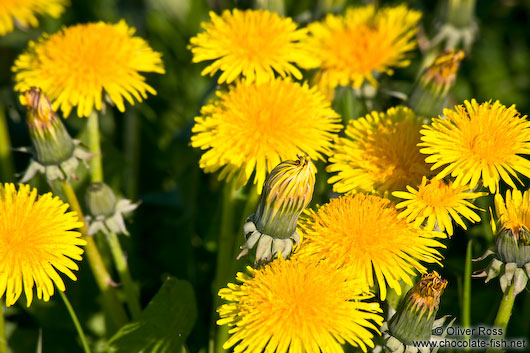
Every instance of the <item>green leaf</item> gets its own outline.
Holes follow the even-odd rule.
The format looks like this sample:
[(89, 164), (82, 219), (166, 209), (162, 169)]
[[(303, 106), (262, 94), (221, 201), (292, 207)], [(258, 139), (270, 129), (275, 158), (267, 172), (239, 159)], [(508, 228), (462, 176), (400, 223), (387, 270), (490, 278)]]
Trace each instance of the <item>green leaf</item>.
[(191, 330), (196, 320), (197, 312), (194, 291), (189, 282), (170, 277), (164, 283), (161, 288), (142, 313), (139, 320), (123, 326), (109, 341), (107, 351), (113, 353), (171, 353), (178, 352)]

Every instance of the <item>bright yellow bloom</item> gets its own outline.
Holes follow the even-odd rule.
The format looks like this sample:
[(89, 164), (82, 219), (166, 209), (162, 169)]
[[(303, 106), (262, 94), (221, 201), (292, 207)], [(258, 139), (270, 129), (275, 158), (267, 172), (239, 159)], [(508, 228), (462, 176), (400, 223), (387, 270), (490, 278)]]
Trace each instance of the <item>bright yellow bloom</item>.
[(331, 177), (328, 182), (333, 184), (333, 190), (340, 193), (345, 193), (353, 190), (370, 192), (374, 190), (381, 192), (398, 190), (402, 190), (408, 185), (418, 185), (421, 181), (423, 176), (431, 174), (417, 145), (420, 141), (420, 134), (421, 122), (411, 109), (404, 107), (395, 107), (383, 112), (373, 112), (362, 118), (350, 120), (346, 130), (346, 137), (339, 138), (334, 147), (333, 154), (329, 157), (330, 164), (327, 169), (328, 172), (338, 172), (338, 174)]
[(398, 216), (398, 212), (390, 200), (376, 196), (359, 193), (338, 197), (320, 207), (317, 212), (309, 211), (305, 218), (301, 219), (300, 228), (303, 238), (300, 251), (294, 256), (324, 258), (343, 267), (343, 271), (355, 277), (364, 278), (371, 287), (377, 282), (379, 287), (381, 299), (386, 299), (387, 285), (401, 294), (400, 280), (412, 286), (411, 276), (415, 275), (417, 271), (423, 273), (427, 270), (420, 262), (439, 263), (441, 256), (437, 249), (446, 247), (434, 238), (446, 237), (443, 233), (435, 232), (417, 228)]
[(346, 342), (366, 352), (366, 347), (374, 347), (372, 340), (374, 335), (369, 329), (376, 331), (382, 323), (381, 310), (378, 303), (362, 302), (374, 296), (365, 292), (366, 284), (347, 277), (327, 262), (313, 262), (306, 259), (285, 260), (279, 259), (258, 270), (247, 267), (250, 274), (238, 273), (237, 280), (243, 284), (228, 284), (228, 288), (220, 289), (219, 295), (229, 302), (218, 309), (220, 316), (217, 324), (231, 326), (231, 336), (223, 347), (227, 349), (235, 345), (234, 352), (321, 353), (343, 353), (341, 345)]
[(64, 7), (68, 4), (68, 0), (0, 0), (0, 37), (14, 30), (15, 21), (23, 26), (28, 27), (34, 27), (38, 26), (38, 21), (36, 16), (41, 15), (48, 15), (55, 18), (59, 17), (64, 10)]
[(329, 101), (315, 88), (282, 79), (275, 79), (267, 83), (259, 85), (253, 84), (249, 85), (239, 82), (229, 88), (229, 92), (217, 92), (217, 98), (201, 109), (201, 116), (195, 118), (195, 125), (192, 130), (193, 134), (191, 141), (192, 146), (206, 150), (200, 161), (200, 167), (207, 172), (214, 172), (221, 168), (220, 178), (236, 176), (238, 186), (244, 185), (255, 171), (254, 181), (261, 192), (266, 175), (283, 160), (293, 159), (300, 154), (306, 154), (312, 159), (323, 159), (323, 154), (329, 154), (332, 142), (341, 127), (339, 116), (331, 109)]
[(82, 24), (64, 28), (56, 34), (43, 36), (36, 42), (30, 42), (28, 49), (18, 57), (12, 69), (15, 73), (16, 91), (25, 91), (33, 87), (40, 87), (52, 101), (54, 110), (61, 108), (66, 118), (72, 109), (77, 106), (77, 116), (88, 117), (94, 108), (100, 111), (105, 94), (114, 103), (121, 112), (125, 111), (124, 98), (132, 105), (137, 101), (147, 98), (147, 93), (156, 94), (155, 90), (146, 83), (140, 72), (149, 72), (164, 73), (161, 54), (152, 50), (146, 41), (133, 35), (135, 31), (122, 20), (116, 24), (107, 24), (102, 22)]
[(387, 7), (377, 9), (373, 5), (348, 9), (344, 16), (329, 15), (321, 22), (313, 23), (308, 26), (310, 37), (308, 41), (308, 47), (312, 49), (320, 62), (320, 70), (317, 76), (318, 84), (325, 93), (339, 85), (359, 88), (366, 79), (373, 85), (377, 85), (373, 73), (385, 73), (391, 75), (393, 72), (392, 67), (404, 67), (409, 65), (409, 61), (406, 57), (406, 53), (414, 49), (416, 45), (414, 38), (417, 31), (417, 24), (421, 17), (421, 12), (409, 9), (405, 6)]
[(421, 184), (417, 190), (407, 185), (408, 192), (401, 191), (393, 192), (393, 196), (406, 200), (396, 205), (396, 209), (406, 208), (399, 216), (400, 219), (406, 217), (407, 222), (413, 222), (416, 227), (421, 226), (427, 219), (427, 223), (423, 226), (428, 230), (433, 230), (437, 224), (441, 231), (446, 231), (451, 236), (453, 232), (452, 218), (463, 228), (468, 230), (460, 215), (472, 222), (480, 222), (480, 216), (475, 213), (474, 209), (479, 209), (467, 200), (473, 200), (487, 194), (483, 192), (471, 192), (464, 186), (453, 187), (451, 183), (447, 183), (442, 180), (434, 179), (428, 180), (424, 177)]
[(0, 185), (0, 260), (0, 298), (6, 293), (6, 306), (13, 305), (24, 291), (29, 308), (33, 298), (33, 286), (35, 285), (38, 298), (47, 301), (54, 292), (54, 285), (61, 291), (65, 291), (65, 284), (57, 272), (62, 272), (70, 278), (76, 280), (73, 270), (78, 270), (78, 265), (70, 259), (80, 261), (83, 250), (79, 247), (86, 243), (81, 237), (81, 233), (71, 230), (82, 226), (75, 212), (67, 212), (69, 205), (64, 203), (50, 193), (37, 197), (37, 189), (30, 189), (30, 186), (21, 184), (17, 190), (14, 184)]
[[(528, 244), (530, 243), (529, 233), (530, 229), (530, 190), (527, 190), (523, 193), (519, 190), (514, 189), (513, 191), (507, 190), (506, 195), (506, 200), (499, 194), (495, 194), (495, 207), (497, 218), (502, 229), (510, 230), (516, 239)], [(495, 223), (492, 223), (494, 232), (497, 230)]]
[(202, 75), (213, 75), (219, 71), (223, 72), (218, 79), (219, 83), (230, 83), (241, 75), (245, 77), (247, 82), (251, 83), (255, 81), (259, 84), (274, 79), (274, 71), (284, 78), (291, 75), (298, 79), (302, 79), (302, 74), (294, 64), (304, 67), (315, 66), (314, 60), (300, 41), (307, 38), (307, 29), (297, 29), (297, 24), (289, 18), (280, 17), (276, 13), (263, 10), (247, 10), (243, 11), (235, 9), (231, 11), (226, 10), (219, 16), (210, 11), (211, 22), (201, 23), (205, 31), (190, 39), (190, 48), (193, 54), (193, 62), (214, 61), (202, 71)]
[(463, 105), (456, 106), (454, 110), (444, 109), (443, 113), (445, 117), (434, 118), (431, 126), (425, 125), (422, 134), (421, 153), (430, 155), (425, 159), (427, 163), (433, 163), (432, 170), (445, 166), (438, 174), (436, 178), (441, 179), (449, 175), (455, 177), (454, 186), (467, 185), (469, 189), (475, 188), (480, 181), (494, 194), (499, 188), (500, 177), (512, 188), (516, 188), (512, 177), (519, 181), (516, 171), (530, 178), (530, 162), (519, 154), (530, 154), (530, 122), (516, 110), (514, 105), (508, 108), (497, 101), (493, 103), (486, 102), (479, 105), (475, 100), (465, 101)]

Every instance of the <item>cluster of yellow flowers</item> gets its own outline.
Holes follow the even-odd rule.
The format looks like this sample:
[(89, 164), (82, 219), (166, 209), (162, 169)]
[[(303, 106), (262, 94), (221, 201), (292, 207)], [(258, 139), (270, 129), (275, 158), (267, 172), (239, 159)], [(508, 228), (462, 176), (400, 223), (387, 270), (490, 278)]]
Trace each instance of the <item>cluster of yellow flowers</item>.
[[(204, 31), (192, 38), (190, 46), (194, 62), (212, 61), (202, 74), (218, 75), (218, 84), (235, 82), (220, 90), (195, 120), (191, 145), (205, 150), (199, 164), (207, 173), (220, 170), (219, 179), (235, 178), (239, 187), (253, 177), (260, 193), (267, 176), (276, 165), (302, 153), (317, 161), (328, 157), (329, 182), (335, 192), (344, 194), (313, 210), (305, 210), (297, 226), (302, 240), (288, 260), (279, 257), (270, 263), (237, 275), (238, 284), (230, 284), (218, 294), (229, 303), (220, 306), (218, 324), (233, 327), (224, 348), (234, 347), (234, 352), (342, 352), (342, 344), (346, 342), (363, 350), (374, 346), (372, 330), (378, 332), (382, 320), (379, 304), (370, 299), (374, 294), (384, 301), (389, 288), (400, 294), (403, 283), (410, 285), (417, 274), (427, 272), (426, 264), (442, 264), (440, 250), (446, 246), (439, 240), (454, 235), (453, 221), (466, 230), (466, 222), (480, 222), (474, 200), (487, 194), (482, 188), (497, 194), (500, 180), (515, 189), (519, 173), (530, 178), (530, 162), (520, 155), (530, 154), (530, 123), (511, 106), (507, 108), (497, 101), (480, 104), (473, 99), (444, 112), (440, 117), (423, 116), (412, 107), (397, 106), (349, 121), (343, 135), (339, 135), (341, 118), (330, 107), (335, 87), (347, 86), (357, 89), (364, 85), (378, 86), (377, 77), (409, 64), (408, 53), (416, 47), (415, 37), (421, 14), (404, 6), (378, 8), (366, 6), (347, 9), (345, 15), (332, 15), (302, 28), (292, 20), (264, 10), (224, 11), (221, 16), (211, 13), (211, 21), (203, 24)], [(421, 84), (436, 86), (432, 94), (446, 94), (453, 81), (463, 52), (451, 53), (437, 59)], [(529, 195), (514, 192), (514, 198), (496, 202), (503, 226), (529, 228), (528, 217), (514, 209), (513, 203), (529, 204)], [(311, 84), (299, 83), (288, 76), (298, 80), (312, 77)], [(302, 75), (300, 69), (315, 69), (312, 74)], [(294, 191), (302, 188), (293, 184), (284, 187)], [(248, 229), (255, 233), (257, 228), (253, 222)]]

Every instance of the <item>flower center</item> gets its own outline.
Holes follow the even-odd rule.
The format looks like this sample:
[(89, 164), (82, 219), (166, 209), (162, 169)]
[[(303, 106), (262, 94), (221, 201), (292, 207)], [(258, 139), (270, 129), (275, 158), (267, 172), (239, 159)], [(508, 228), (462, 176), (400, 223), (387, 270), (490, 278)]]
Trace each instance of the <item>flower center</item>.
[(424, 202), (427, 205), (435, 207), (450, 207), (455, 205), (456, 197), (459, 193), (449, 185), (444, 182), (437, 179), (432, 179), (428, 184), (419, 188), (417, 195), (417, 199)]

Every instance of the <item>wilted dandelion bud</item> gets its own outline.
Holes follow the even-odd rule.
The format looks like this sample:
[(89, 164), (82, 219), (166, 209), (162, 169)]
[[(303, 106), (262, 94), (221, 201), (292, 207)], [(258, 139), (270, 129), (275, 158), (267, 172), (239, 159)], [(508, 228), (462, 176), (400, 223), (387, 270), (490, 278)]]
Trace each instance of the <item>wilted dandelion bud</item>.
[(434, 60), (433, 64), (424, 71), (413, 91), (409, 100), (409, 104), (416, 113), (425, 117), (430, 117), (440, 115), (446, 103), (446, 98), (449, 91), (454, 84), (459, 66), (465, 55), (462, 50), (457, 51), (451, 50), (441, 54)]
[(391, 352), (402, 351), (419, 350), (413, 347), (413, 342), (430, 340), (433, 328), (437, 328), (443, 325), (445, 318), (438, 320), (435, 319), (443, 292), (447, 285), (447, 280), (441, 278), (437, 272), (433, 272), (423, 275), (421, 279), (414, 287), (409, 290), (400, 304), (397, 310), (388, 323), (383, 326), (386, 350)]
[(481, 257), (476, 260), (482, 260), (492, 255), (494, 255), (489, 265), (486, 269), (474, 275), (477, 277), (486, 277), (486, 282), (494, 278), (499, 277), (500, 284), (504, 293), (513, 282), (514, 286), (514, 295), (518, 294), (526, 287), (530, 274), (530, 192), (528, 190), (523, 193), (518, 190), (507, 190), (505, 201), (500, 194), (496, 194), (495, 199), (495, 206), (497, 217), (497, 223), (492, 219), (492, 227), (495, 234), (496, 232), (496, 241), (495, 248), (489, 250)]
[(93, 235), (101, 231), (107, 234), (112, 233), (129, 235), (124, 223), (123, 214), (130, 212), (136, 209), (138, 204), (125, 199), (117, 199), (114, 193), (110, 187), (104, 183), (98, 182), (90, 185), (86, 192), (85, 199), (89, 213), (86, 217), (87, 224), (89, 225), (88, 234)]
[[(80, 159), (84, 162), (89, 158), (89, 154), (78, 146), (79, 142), (71, 138), (62, 122), (53, 110), (51, 103), (46, 96), (40, 89), (34, 87), (20, 96), (20, 101), (27, 109), (27, 116), (26, 120), (28, 126), (33, 148), (31, 150), (33, 157), (31, 163), (20, 182), (25, 182), (32, 178), (38, 172), (45, 174), (48, 180), (63, 179), (67, 179), (74, 174)], [(21, 149), (24, 151), (31, 151), (27, 149)]]
[(299, 156), (297, 161), (285, 161), (276, 166), (266, 178), (256, 212), (248, 218), (244, 226), (244, 233), (247, 241), (241, 248), (243, 249), (238, 258), (248, 253), (249, 249), (256, 247), (256, 262), (269, 261), (280, 253), (285, 258), (290, 254), (294, 244), (298, 243), (300, 238), (296, 228), (299, 215), (311, 201), (313, 193), (315, 180), (315, 168), (308, 156)]

